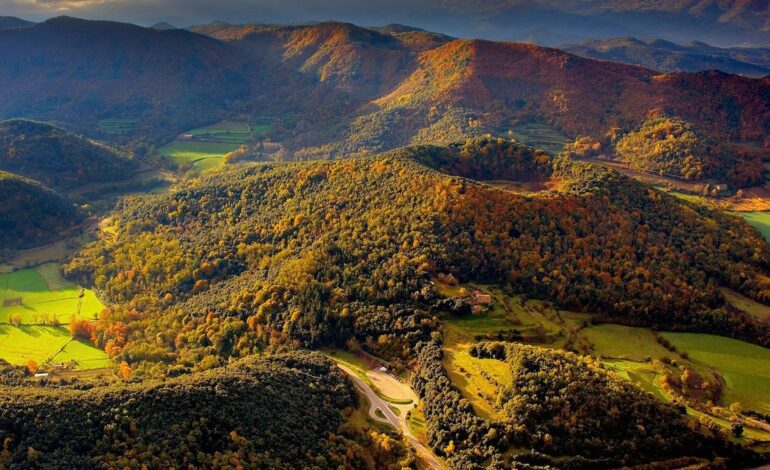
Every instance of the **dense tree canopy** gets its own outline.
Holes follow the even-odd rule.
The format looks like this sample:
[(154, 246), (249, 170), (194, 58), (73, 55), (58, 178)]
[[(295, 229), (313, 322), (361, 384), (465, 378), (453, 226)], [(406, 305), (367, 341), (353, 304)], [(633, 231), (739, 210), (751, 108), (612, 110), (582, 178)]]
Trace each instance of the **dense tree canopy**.
[(399, 441), (377, 433), (369, 435), (345, 423), (343, 412), (357, 405), (357, 397), (349, 380), (331, 361), (316, 353), (292, 353), (263, 359), (250, 358), (224, 368), (165, 381), (96, 388), (87, 391), (65, 389), (4, 388), (0, 396), (0, 438), (4, 443), (0, 463), (6, 467), (47, 468), (164, 468), (186, 466), (201, 468), (409, 468), (415, 463)]
[(26, 248), (50, 242), (60, 236), (61, 232), (72, 227), (82, 220), (83, 216), (75, 207), (62, 196), (54, 191), (32, 180), (0, 171), (0, 239), (0, 249), (11, 250)]
[[(289, 342), (311, 347), (343, 343), (352, 337), (371, 351), (392, 358), (408, 359), (413, 345), (435, 330), (436, 321), (430, 311), (438, 295), (431, 284), (432, 277), (449, 273), (460, 279), (506, 284), (515, 291), (554, 300), (563, 305), (627, 323), (728, 334), (767, 345), (767, 325), (727, 311), (718, 286), (730, 286), (762, 301), (770, 298), (766, 277), (770, 250), (756, 231), (738, 219), (681, 202), (605, 168), (553, 158), (502, 140), (472, 140), (457, 146), (408, 148), (373, 158), (280, 165), (260, 165), (207, 176), (167, 195), (129, 199), (115, 219), (115, 236), (108, 236), (79, 253), (66, 268), (67, 275), (94, 286), (119, 305), (103, 312), (92, 337), (98, 345), (131, 362), (176, 362), (188, 368), (216, 365), (220, 358), (243, 355)], [(473, 161), (496, 162), (492, 169), (507, 178), (549, 177), (561, 190), (521, 195), (435, 171), (414, 160), (460, 174), (494, 176)]]

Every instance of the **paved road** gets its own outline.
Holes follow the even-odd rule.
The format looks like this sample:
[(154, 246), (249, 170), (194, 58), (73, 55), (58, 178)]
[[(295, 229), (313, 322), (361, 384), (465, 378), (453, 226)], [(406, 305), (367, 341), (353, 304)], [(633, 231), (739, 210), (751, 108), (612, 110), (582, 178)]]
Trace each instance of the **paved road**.
[[(362, 380), (358, 376), (354, 371), (342, 364), (337, 364), (351, 379), (357, 387), (370, 400), (371, 406), (368, 415), (378, 422), (384, 422), (390, 425), (395, 429), (400, 430), (408, 442), (414, 449), (418, 457), (430, 468), (434, 470), (445, 470), (448, 468), (441, 462), (437, 458), (429, 448), (420, 442), (412, 432), (406, 421), (406, 410), (402, 408), (402, 417), (397, 416), (391, 409), (386, 401), (381, 398)], [(378, 409), (383, 413), (384, 419), (375, 413)]]

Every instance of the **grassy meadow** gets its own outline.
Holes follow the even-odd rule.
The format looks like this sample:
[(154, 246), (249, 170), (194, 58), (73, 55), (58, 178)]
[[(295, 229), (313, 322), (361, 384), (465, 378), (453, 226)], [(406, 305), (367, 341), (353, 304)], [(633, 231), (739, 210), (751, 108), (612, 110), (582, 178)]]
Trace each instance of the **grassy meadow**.
[(738, 214), (748, 223), (759, 230), (763, 237), (770, 243), (770, 212), (742, 212)]
[(112, 362), (105, 352), (84, 341), (72, 339), (66, 327), (41, 326), (33, 325), (16, 327), (10, 325), (0, 324), (0, 358), (14, 365), (26, 365), (28, 361), (33, 360), (40, 365), (48, 363), (59, 364), (75, 361), (75, 370), (83, 370), (112, 367)]
[(201, 172), (209, 169), (221, 167), (224, 163), (223, 156), (259, 136), (267, 135), (273, 127), (268, 123), (258, 123), (252, 124), (242, 121), (233, 121), (227, 120), (210, 125), (186, 131), (182, 135), (189, 135), (198, 140), (186, 140), (179, 137), (174, 141), (159, 149), (160, 153), (180, 166), (189, 166), (197, 172)]
[(770, 415), (770, 350), (762, 347), (741, 341), (718, 336), (692, 333), (661, 333), (667, 339), (681, 351), (686, 351), (691, 362), (715, 369), (726, 380), (722, 403), (728, 405), (734, 402), (739, 402), (746, 408)]

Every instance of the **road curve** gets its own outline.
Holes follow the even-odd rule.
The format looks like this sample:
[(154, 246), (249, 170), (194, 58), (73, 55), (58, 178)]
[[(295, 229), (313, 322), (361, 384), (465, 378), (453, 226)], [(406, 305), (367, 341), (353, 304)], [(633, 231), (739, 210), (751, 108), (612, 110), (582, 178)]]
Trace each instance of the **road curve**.
[[(447, 468), (433, 453), (429, 448), (420, 442), (412, 432), (406, 421), (406, 412), (403, 418), (397, 416), (391, 409), (388, 403), (377, 395), (364, 381), (360, 379), (356, 373), (343, 364), (337, 363), (338, 367), (348, 375), (359, 390), (367, 397), (371, 404), (369, 412), (370, 417), (379, 422), (384, 422), (390, 425), (395, 429), (400, 430), (405, 438), (414, 449), (417, 455), (430, 469), (437, 470), (446, 470)], [(375, 415), (378, 408), (385, 418)]]

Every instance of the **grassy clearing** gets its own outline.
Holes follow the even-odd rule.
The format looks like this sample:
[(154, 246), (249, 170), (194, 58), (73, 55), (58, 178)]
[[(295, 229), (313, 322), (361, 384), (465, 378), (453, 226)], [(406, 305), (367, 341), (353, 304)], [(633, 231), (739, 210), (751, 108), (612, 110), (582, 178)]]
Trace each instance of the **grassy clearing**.
[(75, 361), (75, 370), (85, 370), (112, 367), (112, 363), (105, 352), (84, 341), (73, 340), (65, 327), (39, 326), (24, 326), (16, 327), (8, 325), (0, 325), (0, 358), (16, 365), (26, 365), (29, 360), (33, 360), (41, 365), (48, 363), (57, 364)]
[(680, 350), (688, 353), (691, 362), (698, 363), (716, 369), (726, 382), (723, 397), (723, 403), (728, 405), (734, 402), (740, 402), (746, 407), (766, 414), (770, 412), (770, 349), (733, 339), (711, 335), (690, 333), (663, 333), (661, 334)]
[(444, 330), (444, 352), (443, 365), (453, 383), (460, 391), (464, 397), (470, 401), (479, 416), (489, 419), (493, 419), (497, 417), (495, 402), (500, 387), (510, 383), (513, 378), (507, 363), (493, 359), (481, 359), (471, 356), (469, 352), (470, 347), (476, 343), (472, 335), (456, 324), (446, 323)]
[(527, 145), (537, 148), (554, 155), (560, 153), (568, 142), (568, 138), (554, 128), (546, 124), (540, 123), (528, 123), (517, 125), (507, 133), (515, 139)]
[(224, 155), (237, 149), (240, 145), (235, 143), (202, 142), (192, 141), (184, 141), (186, 142), (175, 141), (159, 149), (160, 153), (174, 162), (179, 165), (191, 165), (197, 169), (200, 170), (222, 166), (224, 162), (223, 159)]
[(738, 214), (745, 219), (745, 221), (754, 227), (758, 229), (762, 236), (770, 243), (770, 212), (742, 212)]
[(728, 302), (734, 307), (761, 320), (770, 319), (770, 306), (762, 304), (742, 295), (737, 292), (727, 288), (722, 288), (721, 291)]
[(408, 412), (407, 423), (410, 429), (417, 439), (427, 445), (427, 427), (422, 410), (422, 403), (418, 407), (414, 408)]
[(646, 328), (638, 328), (612, 324), (603, 324), (584, 329), (581, 333), (593, 346), (593, 354), (603, 358), (626, 359), (637, 361), (644, 361), (648, 359), (658, 359), (672, 354), (656, 341), (651, 330)]
[[(8, 323), (13, 315), (20, 315), (22, 324), (37, 324), (49, 321), (55, 317), (63, 324), (69, 323), (77, 314), (80, 303), (80, 318), (95, 319), (104, 306), (91, 290), (83, 290), (83, 297), (79, 299), (80, 289), (62, 278), (57, 265), (53, 264), (46, 264), (34, 269), (25, 269), (6, 274), (0, 275), (0, 303), (0, 323)], [(12, 304), (14, 299), (21, 299), (21, 305)], [(3, 306), (5, 302), (12, 305)]]

